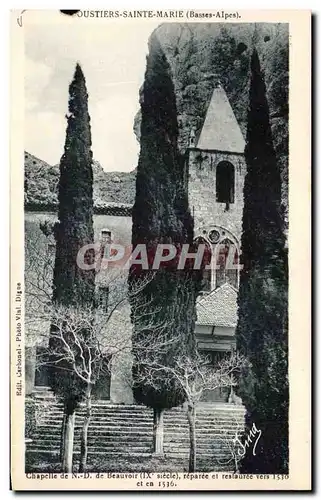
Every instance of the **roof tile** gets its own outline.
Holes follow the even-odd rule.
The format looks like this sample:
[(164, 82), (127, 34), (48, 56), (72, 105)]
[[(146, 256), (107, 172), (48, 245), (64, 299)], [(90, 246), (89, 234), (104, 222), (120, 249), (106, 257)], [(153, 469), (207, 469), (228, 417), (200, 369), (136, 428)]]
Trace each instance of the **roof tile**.
[(235, 327), (237, 323), (237, 292), (234, 287), (227, 283), (225, 284), (199, 299), (197, 305), (197, 324), (202, 325), (209, 325), (227, 327)]

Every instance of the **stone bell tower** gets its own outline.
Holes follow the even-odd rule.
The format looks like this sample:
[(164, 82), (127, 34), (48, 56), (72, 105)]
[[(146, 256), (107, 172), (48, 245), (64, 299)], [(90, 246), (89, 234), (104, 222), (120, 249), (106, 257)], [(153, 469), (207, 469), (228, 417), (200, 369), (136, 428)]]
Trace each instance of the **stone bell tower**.
[[(201, 132), (197, 141), (192, 130), (188, 150), (188, 187), (189, 205), (194, 218), (194, 232), (195, 238), (202, 238), (211, 244), (226, 243), (227, 246), (234, 245), (239, 253), (242, 228), (243, 198), (243, 192), (246, 167), (244, 156), (245, 141), (224, 89), (219, 83), (214, 89)], [(210, 283), (210, 289), (220, 286), (225, 278), (218, 280), (212, 276)], [(238, 283), (238, 278), (232, 282), (235, 287)]]

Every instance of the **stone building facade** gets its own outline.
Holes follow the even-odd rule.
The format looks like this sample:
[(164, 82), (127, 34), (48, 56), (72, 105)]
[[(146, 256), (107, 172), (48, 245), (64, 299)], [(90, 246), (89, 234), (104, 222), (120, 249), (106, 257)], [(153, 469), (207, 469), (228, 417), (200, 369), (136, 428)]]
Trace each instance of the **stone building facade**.
[[(194, 218), (194, 237), (204, 243), (211, 249), (212, 257), (210, 269), (204, 273), (203, 292), (197, 304), (197, 322), (195, 331), (199, 349), (213, 356), (213, 362), (235, 348), (235, 330), (237, 322), (237, 292), (239, 284), (239, 263), (243, 208), (244, 204), (243, 195), (246, 166), (244, 155), (245, 141), (223, 87), (219, 83), (213, 92), (204, 123), (198, 138), (193, 130), (191, 131), (190, 142), (186, 157), (186, 178), (188, 185), (189, 204)], [(206, 395), (207, 400), (228, 400), (228, 391), (218, 390)]]
[[(25, 350), (25, 394), (30, 395), (35, 389), (48, 386), (47, 366), (39, 366), (38, 360), (42, 352), (46, 352), (49, 340), (50, 318), (45, 309), (46, 303), (50, 299), (55, 251), (55, 245), (53, 236), (44, 231), (44, 227), (51, 228), (58, 218), (56, 212), (32, 211), (25, 211)], [(113, 304), (119, 303), (106, 328), (106, 335), (112, 335), (124, 343), (126, 338), (131, 343), (131, 327), (129, 305), (121, 300), (126, 294), (127, 275), (122, 275), (113, 282), (113, 287), (107, 287), (101, 271), (96, 277), (96, 292), (99, 305), (99, 313), (102, 322)], [(130, 385), (131, 373), (130, 361), (127, 354), (123, 356), (116, 354), (114, 364), (117, 369), (112, 369), (110, 376), (106, 373), (100, 378), (93, 391), (93, 397), (110, 400), (116, 403), (132, 403), (133, 399)], [(127, 248), (131, 243), (131, 230), (132, 226), (131, 211), (131, 206), (111, 204), (102, 215), (94, 215), (94, 241), (99, 242), (108, 235), (113, 236)]]
[[(185, 175), (190, 207), (194, 218), (194, 236), (210, 248), (212, 255), (211, 267), (204, 274), (203, 289), (197, 303), (197, 320), (195, 332), (199, 348), (212, 357), (213, 363), (222, 356), (235, 348), (235, 331), (237, 320), (237, 293), (239, 278), (238, 262), (242, 229), (243, 193), (246, 165), (244, 159), (245, 142), (227, 97), (223, 88), (219, 84), (214, 90), (202, 129), (197, 137), (194, 130), (190, 130), (190, 143), (186, 152)], [(130, 404), (134, 402), (131, 387), (131, 360), (128, 352), (114, 360), (110, 377), (105, 377), (98, 385), (95, 392), (96, 397), (108, 399), (112, 402)], [(94, 215), (95, 241), (111, 238), (125, 245), (131, 245), (131, 206), (120, 205), (111, 207), (104, 215)], [(36, 350), (41, 348), (43, 337), (39, 332), (49, 331), (49, 324), (41, 324), (39, 331), (33, 322), (26, 327), (26, 394), (30, 394), (37, 385), (46, 385), (46, 369), (36, 370)], [(46, 252), (54, 243), (45, 238), (38, 227), (46, 220), (56, 220), (56, 214), (26, 212), (26, 246), (39, 239), (41, 252)], [(109, 327), (121, 337), (127, 336), (130, 342), (131, 330), (129, 305), (122, 303), (116, 310)], [(101, 280), (97, 280), (97, 293), (102, 312), (107, 314), (113, 291)], [(228, 391), (216, 391), (204, 395), (207, 401), (227, 401), (229, 396)], [(29, 285), (30, 279), (26, 279), (26, 296), (32, 292)], [(26, 273), (30, 273), (30, 266), (26, 265)], [(227, 266), (227, 260), (234, 265)]]

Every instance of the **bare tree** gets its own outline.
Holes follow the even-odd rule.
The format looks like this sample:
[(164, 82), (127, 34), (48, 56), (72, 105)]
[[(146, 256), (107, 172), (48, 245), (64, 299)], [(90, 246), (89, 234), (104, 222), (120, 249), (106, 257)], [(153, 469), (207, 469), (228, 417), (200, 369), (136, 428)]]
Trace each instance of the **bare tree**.
[[(83, 398), (86, 410), (81, 435), (81, 447), (79, 472), (84, 472), (87, 463), (88, 449), (88, 430), (91, 417), (92, 405), (92, 390), (99, 378), (105, 373), (111, 374), (112, 366), (114, 371), (118, 369), (117, 365), (114, 361), (120, 355), (131, 355), (131, 342), (130, 335), (125, 335), (119, 323), (119, 330), (115, 329), (115, 323), (111, 322), (112, 314), (106, 316), (100, 312), (82, 308), (68, 309), (59, 307), (52, 312), (51, 321), (55, 326), (55, 336), (57, 351), (53, 353), (52, 348), (48, 347), (48, 354), (43, 361), (38, 360), (37, 364), (46, 363), (48, 367), (53, 362), (57, 368), (63, 363), (64, 369), (67, 364), (72, 374), (79, 380), (80, 385), (84, 387), (84, 394)], [(160, 352), (164, 348), (168, 348), (168, 342), (162, 337), (162, 330), (166, 328), (165, 322), (156, 325), (151, 315), (149, 328), (153, 328), (155, 335), (155, 340), (152, 344), (141, 341), (138, 347), (141, 354), (146, 359), (150, 358), (154, 351)], [(67, 421), (63, 440), (65, 461), (71, 461), (73, 449), (73, 428)]]
[[(88, 431), (92, 409), (92, 390), (99, 378), (106, 373), (122, 374), (117, 362), (120, 356), (132, 356), (131, 329), (122, 313), (122, 307), (127, 301), (130, 292), (131, 302), (135, 304), (135, 317), (143, 329), (154, 330), (153, 343), (141, 340), (137, 347), (143, 359), (148, 359), (156, 352), (161, 352), (170, 342), (165, 340), (163, 333), (168, 325), (167, 318), (156, 321), (153, 313), (145, 313), (149, 309), (153, 311), (152, 304), (142, 303), (138, 298), (142, 289), (153, 279), (153, 274), (146, 274), (128, 291), (126, 272), (119, 268), (103, 268), (99, 262), (99, 272), (96, 277), (97, 285), (109, 290), (107, 310), (98, 303), (95, 309), (88, 307), (69, 307), (53, 304), (51, 300), (51, 283), (53, 267), (52, 252), (49, 244), (40, 237), (28, 242), (28, 249), (26, 281), (28, 304), (26, 318), (29, 345), (41, 344), (43, 348), (36, 357), (36, 366), (38, 370), (43, 366), (61, 368), (63, 377), (69, 371), (71, 376), (78, 380), (86, 410), (81, 435), (81, 447), (79, 471), (83, 472), (86, 467), (88, 452)], [(61, 457), (64, 470), (71, 472), (73, 459), (75, 414), (63, 420), (61, 438)], [(51, 324), (54, 328), (51, 337), (55, 341), (48, 345), (48, 333)]]
[[(79, 471), (85, 471), (88, 453), (88, 432), (92, 409), (92, 390), (98, 380), (104, 373), (118, 370), (117, 359), (120, 355), (132, 355), (131, 331), (123, 327), (121, 307), (128, 301), (127, 273), (117, 268), (101, 269), (96, 281), (109, 289), (108, 307), (105, 311), (98, 305), (97, 309), (55, 306), (51, 302), (51, 288), (53, 264), (53, 253), (48, 242), (40, 241), (43, 250), (39, 253), (39, 241), (29, 241), (28, 249), (26, 281), (27, 289), (26, 325), (32, 325), (32, 329), (27, 329), (29, 343), (40, 343), (48, 348), (42, 350), (36, 361), (36, 368), (54, 363), (56, 368), (61, 364), (66, 373), (66, 365), (83, 390), (83, 399), (86, 410), (81, 435), (81, 451)], [(148, 331), (153, 331), (153, 336), (147, 336), (148, 341), (140, 340), (135, 346), (135, 361), (145, 369), (138, 371), (144, 375), (144, 382), (158, 389), (170, 384), (175, 380), (185, 396), (187, 404), (187, 416), (189, 424), (190, 446), (189, 471), (194, 471), (196, 467), (196, 434), (195, 430), (196, 408), (204, 391), (224, 387), (232, 387), (236, 384), (234, 376), (236, 370), (240, 369), (245, 360), (235, 353), (215, 366), (212, 366), (209, 359), (196, 352), (194, 356), (181, 355), (176, 357), (172, 366), (166, 366), (159, 361), (167, 358), (164, 355), (172, 344), (180, 342), (180, 333), (168, 340), (165, 333), (172, 318), (165, 317), (160, 320), (161, 315), (155, 313), (155, 308), (152, 302), (142, 304), (140, 291), (153, 279), (153, 273), (146, 275), (131, 288), (132, 313), (135, 317), (135, 324)], [(72, 471), (74, 435), (74, 419), (63, 423), (61, 445), (64, 470)], [(163, 452), (163, 419), (161, 414), (156, 420), (154, 414), (154, 451)], [(55, 353), (48, 345), (50, 323), (55, 325)], [(147, 338), (140, 334), (140, 339)], [(137, 379), (136, 383), (143, 382)]]
[(186, 397), (187, 409), (187, 416), (189, 427), (190, 450), (189, 455), (189, 472), (194, 472), (196, 469), (196, 409), (204, 391), (227, 387), (231, 388), (236, 385), (236, 372), (240, 370), (245, 364), (244, 358), (237, 353), (233, 352), (228, 356), (213, 366), (209, 358), (196, 351), (193, 357), (184, 355), (176, 357), (173, 366), (166, 366), (157, 360), (148, 359), (139, 361), (145, 363), (144, 375), (149, 384), (159, 384), (162, 377), (162, 384), (170, 384), (172, 379), (175, 378)]
[[(88, 451), (88, 429), (91, 416), (91, 399), (93, 387), (104, 371), (109, 369), (105, 361), (110, 358), (109, 354), (115, 346), (110, 344), (104, 345), (104, 324), (91, 308), (67, 308), (58, 305), (51, 313), (51, 322), (55, 327), (52, 337), (55, 339), (54, 348), (48, 347), (48, 353), (41, 352), (45, 360), (37, 359), (37, 366), (43, 362), (48, 366), (54, 366), (57, 370), (63, 365), (63, 376), (70, 371), (83, 389), (83, 398), (86, 409), (81, 435), (81, 447), (79, 472), (83, 472), (86, 466)], [(63, 441), (64, 454), (63, 465), (64, 470), (71, 469), (73, 450), (74, 427), (73, 422), (66, 421), (64, 426)]]

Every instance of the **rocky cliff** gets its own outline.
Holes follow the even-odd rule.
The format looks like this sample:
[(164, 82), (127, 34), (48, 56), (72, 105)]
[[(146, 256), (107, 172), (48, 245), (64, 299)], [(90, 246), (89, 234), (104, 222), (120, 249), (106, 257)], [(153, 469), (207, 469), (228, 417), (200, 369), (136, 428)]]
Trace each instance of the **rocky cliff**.
[[(288, 25), (264, 23), (249, 24), (211, 23), (165, 23), (157, 28), (156, 32), (172, 69), (178, 111), (179, 133), (179, 146), (182, 153), (186, 149), (191, 128), (195, 129), (197, 134), (200, 132), (214, 87), (219, 80), (227, 94), (244, 136), (246, 135), (246, 126), (249, 86), (249, 63), (253, 45), (257, 47), (264, 72), (270, 109), (274, 143), (282, 175), (283, 204), (287, 214), (288, 144), (288, 52), (289, 46)], [(29, 206), (57, 202), (57, 187), (59, 172), (59, 165), (51, 166), (26, 152), (25, 157), (25, 190), (26, 202)], [(94, 199), (96, 207), (111, 202), (133, 203), (135, 194), (135, 171), (106, 173), (98, 162), (94, 162)], [(135, 133), (139, 139), (140, 115), (138, 111), (134, 125)]]
[[(59, 165), (52, 166), (40, 159), (25, 151), (24, 159), (25, 161), (25, 173), (24, 177), (25, 195), (25, 206), (31, 209), (54, 208), (57, 204), (57, 193), (59, 178)], [(105, 172), (98, 161), (93, 161), (94, 187), (94, 204), (96, 209), (103, 209), (106, 204), (117, 203), (133, 204), (135, 193), (135, 180), (136, 176), (135, 171), (129, 172)]]
[[(156, 31), (161, 44), (171, 66), (176, 92), (179, 128), (179, 147), (183, 153), (188, 145), (189, 134), (192, 127), (196, 130), (196, 137), (200, 132), (214, 87), (219, 80), (224, 88), (245, 138), (246, 126), (249, 89), (249, 62), (254, 43), (258, 51), (265, 77), (272, 125), (274, 143), (281, 171), (283, 183), (283, 201), (285, 210), (287, 210), (288, 148), (288, 61), (289, 37), (287, 24), (256, 23), (251, 24), (191, 23), (187, 24), (163, 23)], [(139, 138), (140, 116), (138, 112), (133, 128)]]

